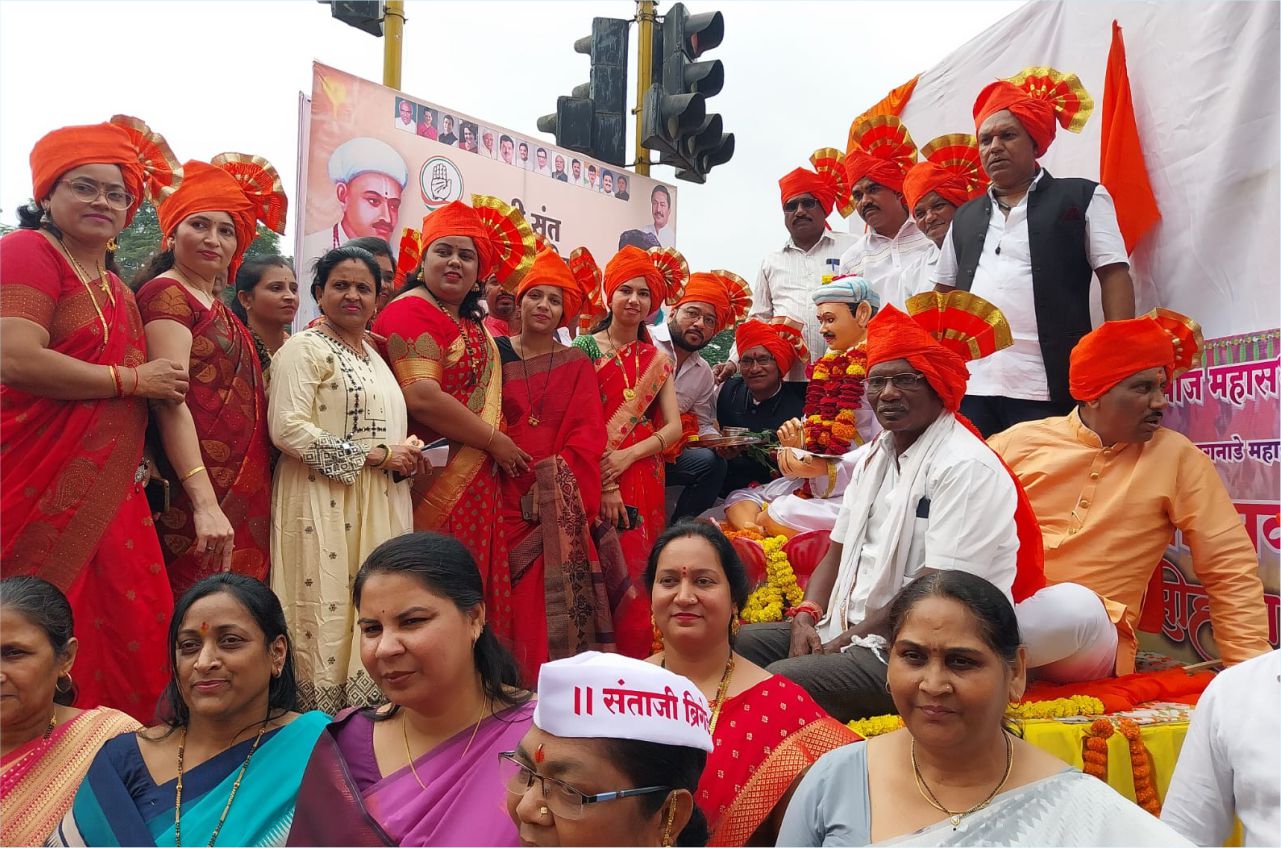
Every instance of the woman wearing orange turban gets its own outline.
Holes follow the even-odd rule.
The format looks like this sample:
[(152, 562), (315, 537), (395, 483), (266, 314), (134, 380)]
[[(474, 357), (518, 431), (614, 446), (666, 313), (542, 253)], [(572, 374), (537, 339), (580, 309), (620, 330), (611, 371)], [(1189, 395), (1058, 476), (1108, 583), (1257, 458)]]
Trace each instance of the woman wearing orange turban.
[(271, 474), (264, 380), (251, 333), (220, 300), (214, 287), (220, 278), (233, 280), (241, 258), (255, 237), (258, 220), (283, 233), (287, 202), (277, 173), (265, 159), (227, 152), (207, 162), (186, 162), (183, 185), (159, 205), (156, 212), (164, 239), (161, 249), (135, 277), (151, 357), (166, 357), (189, 367), (194, 380), (185, 402), (158, 404), (154, 410), (166, 460), (161, 467), (171, 486), (170, 506), (158, 519), (159, 533), (175, 598), (211, 571), (233, 571), (264, 581), (269, 571)]
[(146, 721), (167, 678), (165, 627), (172, 601), (144, 487), (149, 472), (142, 462), (148, 400), (180, 402), (187, 391), (187, 370), (166, 358), (147, 362), (147, 346), (135, 297), (114, 273), (112, 246), (146, 195), (154, 199), (180, 182), (182, 171), (163, 140), (135, 118), (117, 116), (108, 123), (60, 128), (39, 139), (31, 153), (34, 203), (19, 210), (21, 228), (0, 240), (0, 438), (5, 448), (0, 470), (0, 506), (4, 519), (2, 576), (35, 575), (55, 584), (70, 600), (77, 626), (80, 667), (94, 669), (77, 681), (81, 705), (115, 707)]
[[(643, 586), (643, 573), (651, 547), (665, 526), (664, 452), (678, 449), (682, 428), (672, 376), (674, 364), (653, 345), (644, 321), (663, 304), (674, 305), (688, 279), (688, 267), (681, 255), (672, 248), (655, 248), (648, 252), (628, 245), (618, 252), (604, 268), (603, 287), (608, 314), (589, 334), (581, 334), (573, 341), (594, 363), (604, 409), (607, 442), (601, 467), (602, 493), (600, 515), (608, 524), (620, 528), (622, 547), (633, 586)], [(637, 658), (649, 657), (652, 639), (647, 596), (626, 604), (615, 621), (618, 651)]]
[(410, 432), (428, 445), (442, 439), (450, 442), (447, 464), (415, 477), (413, 493), (414, 530), (443, 532), (462, 540), (476, 561), (485, 583), (487, 626), (509, 645), (512, 633), (510, 578), (500, 516), (502, 478), (526, 474), (532, 457), (512, 440), (502, 422), (502, 367), (496, 345), (483, 325), (482, 282), (492, 274), (503, 284), (514, 288), (529, 270), (535, 255), (535, 235), (521, 213), (497, 198), (474, 195), (471, 206), (457, 200), (431, 213), (423, 220), (421, 262), (400, 293), (376, 318), (373, 331), (387, 340), (388, 360), (404, 394), (410, 418)]
[(601, 493), (600, 462), (607, 441), (599, 388), (592, 362), (582, 350), (558, 343), (556, 329), (575, 323), (597, 279), (591, 273), (577, 277), (555, 251), (543, 249), (515, 292), (521, 330), (516, 336), (495, 339), (503, 364), (503, 415), (508, 435), (531, 456), (529, 471), (502, 480), (502, 532), (508, 542), (514, 624), (513, 648), (527, 685), (535, 683), (542, 663), (589, 650), (615, 650), (613, 612), (607, 587), (624, 582), (627, 573), (620, 556), (609, 557), (615, 572), (606, 578), (594, 534), (610, 536), (606, 554), (619, 551), (614, 530), (598, 520)]

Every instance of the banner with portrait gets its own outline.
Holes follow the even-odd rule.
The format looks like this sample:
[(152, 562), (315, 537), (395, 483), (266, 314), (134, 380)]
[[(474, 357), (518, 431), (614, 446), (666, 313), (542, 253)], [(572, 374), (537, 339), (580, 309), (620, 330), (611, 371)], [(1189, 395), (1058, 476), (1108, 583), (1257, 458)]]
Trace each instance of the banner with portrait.
[(296, 326), (304, 326), (318, 314), (306, 283), (313, 262), (327, 251), (356, 237), (373, 236), (386, 240), (395, 254), (404, 226), (420, 229), (425, 215), (450, 202), (480, 193), (496, 196), (520, 208), (533, 228), (564, 254), (585, 245), (602, 265), (623, 245), (674, 246), (676, 238), (676, 188), (590, 158), (449, 107), (368, 81), (316, 62), (310, 104), (301, 110), (295, 263), (302, 284)]

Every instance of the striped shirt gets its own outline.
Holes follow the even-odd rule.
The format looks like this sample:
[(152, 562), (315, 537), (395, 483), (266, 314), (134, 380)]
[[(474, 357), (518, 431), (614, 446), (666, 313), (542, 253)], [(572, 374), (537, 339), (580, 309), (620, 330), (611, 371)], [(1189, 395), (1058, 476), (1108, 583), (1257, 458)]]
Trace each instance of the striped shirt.
[[(804, 323), (804, 336), (812, 361), (817, 360), (826, 350), (817, 319), (817, 308), (811, 298), (812, 292), (821, 285), (823, 275), (836, 275), (842, 253), (854, 244), (858, 237), (845, 233), (826, 231), (809, 250), (801, 250), (790, 237), (780, 250), (768, 254), (763, 261), (753, 291), (753, 304), (749, 317), (765, 319), (783, 317)], [(804, 363), (797, 363), (787, 378), (791, 380), (804, 380)]]

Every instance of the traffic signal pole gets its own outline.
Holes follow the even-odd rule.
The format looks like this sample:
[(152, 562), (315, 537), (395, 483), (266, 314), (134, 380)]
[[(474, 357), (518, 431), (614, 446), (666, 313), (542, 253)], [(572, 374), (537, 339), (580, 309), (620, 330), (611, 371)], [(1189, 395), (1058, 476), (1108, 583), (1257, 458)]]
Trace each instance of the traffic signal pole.
[(402, 83), (402, 52), (403, 28), (405, 20), (404, 7), (404, 0), (386, 0), (383, 19), (384, 37), (384, 69), (383, 84), (388, 87), (399, 90)]
[(636, 117), (636, 157), (635, 170), (637, 174), (648, 176), (650, 172), (649, 150), (643, 145), (643, 105), (646, 93), (652, 83), (653, 39), (654, 26), (656, 15), (656, 0), (637, 0), (638, 42), (638, 57), (636, 106), (633, 111)]

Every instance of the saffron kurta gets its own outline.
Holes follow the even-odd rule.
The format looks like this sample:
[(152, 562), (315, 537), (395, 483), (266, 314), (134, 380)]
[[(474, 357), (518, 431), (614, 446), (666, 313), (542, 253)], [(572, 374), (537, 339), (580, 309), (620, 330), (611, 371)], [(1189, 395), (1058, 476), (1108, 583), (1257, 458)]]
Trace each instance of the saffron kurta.
[(367, 342), (362, 356), (315, 327), (293, 336), (274, 356), (268, 420), (273, 441), (282, 452), (275, 474), (272, 501), (272, 586), (281, 600), (292, 637), (302, 706), (334, 713), (346, 706), (380, 703), (381, 695), (361, 664), (355, 634), (351, 586), (359, 566), (378, 544), (412, 529), (409, 481), (396, 482), (391, 472), (365, 466), (366, 457), (376, 446), (403, 443), (408, 431), (404, 398), (390, 369)]

